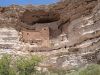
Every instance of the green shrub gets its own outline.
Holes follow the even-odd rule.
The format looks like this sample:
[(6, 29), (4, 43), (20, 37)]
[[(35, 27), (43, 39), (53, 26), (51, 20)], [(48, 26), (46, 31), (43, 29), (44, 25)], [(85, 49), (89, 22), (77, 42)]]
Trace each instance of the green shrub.
[(84, 69), (79, 72), (79, 75), (100, 75), (100, 65), (94, 64), (92, 65), (91, 65)]
[(2, 58), (1, 56), (0, 63), (0, 75), (15, 75), (15, 73), (13, 69), (12, 70), (10, 66), (12, 65), (10, 65), (11, 61), (11, 56), (6, 54), (4, 54)]
[(83, 68), (77, 71), (73, 72), (69, 74), (65, 74), (68, 75), (100, 75), (100, 65), (96, 64), (91, 64), (93, 65), (90, 65), (85, 68)]
[(19, 74), (20, 75), (31, 75), (36, 72), (35, 66), (39, 64), (37, 63), (41, 61), (41, 59), (37, 56), (32, 56), (32, 58), (26, 58), (24, 59), (22, 58), (17, 61), (17, 67)]
[(69, 71), (58, 70), (56, 69), (52, 71), (47, 72), (49, 73), (45, 73), (43, 74), (44, 73), (36, 74), (37, 75), (100, 75), (100, 65), (96, 64), (92, 64), (88, 66), (80, 69), (76, 71), (71, 72)]
[(12, 59), (11, 55), (6, 54), (4, 55), (0, 58), (0, 75), (31, 75), (35, 74), (36, 70), (35, 65), (36, 67), (41, 60), (40, 57), (36, 56), (33, 56), (29, 58), (21, 57), (17, 59), (16, 57), (17, 60), (15, 61), (13, 61), (14, 62), (12, 65), (12, 60)]
[(36, 67), (41, 60), (41, 58), (37, 56), (33, 56), (29, 58), (24, 57), (20, 57), (14, 61), (12, 61), (12, 59), (11, 55), (8, 55), (7, 54), (3, 55), (0, 59), (0, 75), (100, 75), (100, 65), (96, 64), (93, 64), (88, 66), (84, 68), (82, 68), (76, 71), (69, 73), (65, 70), (60, 70), (54, 69), (56, 70), (52, 69), (52, 71), (44, 72), (38, 72), (35, 67)]

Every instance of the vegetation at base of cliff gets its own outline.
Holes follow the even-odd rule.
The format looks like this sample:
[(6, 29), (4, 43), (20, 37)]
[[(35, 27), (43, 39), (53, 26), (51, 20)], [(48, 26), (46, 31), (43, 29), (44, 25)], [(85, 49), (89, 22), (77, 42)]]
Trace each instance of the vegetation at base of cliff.
[(35, 67), (36, 67), (41, 60), (41, 58), (37, 56), (33, 56), (29, 58), (19, 57), (21, 58), (16, 59), (12, 59), (12, 56), (10, 55), (7, 54), (3, 55), (0, 59), (0, 75), (32, 75), (36, 73), (37, 72)]
[(77, 71), (73, 72), (69, 74), (65, 74), (68, 75), (100, 75), (100, 65), (96, 64), (92, 64), (84, 68), (80, 69)]
[(90, 65), (89, 65), (86, 67), (80, 69), (72, 72), (73, 71), (69, 71), (59, 70), (56, 72), (51, 72), (47, 74), (48, 73), (42, 74), (39, 75), (100, 75), (100, 65), (96, 64), (92, 64)]
[(69, 72), (65, 70), (59, 70), (53, 71), (55, 70), (51, 71), (44, 72), (38, 71), (36, 69), (36, 67), (41, 60), (41, 58), (37, 56), (33, 56), (30, 58), (24, 57), (26, 58), (21, 57), (17, 59), (12, 60), (12, 56), (7, 54), (3, 55), (0, 59), (0, 75), (100, 75), (100, 65), (96, 64), (94, 64), (88, 65), (88, 66), (72, 72)]
[(87, 67), (81, 68), (77, 70), (69, 71), (64, 70), (60, 70), (56, 71), (58, 70), (54, 71), (55, 70), (47, 72), (43, 73), (43, 72), (39, 74), (35, 74), (38, 75), (100, 75), (100, 65), (96, 64), (93, 64), (89, 65)]

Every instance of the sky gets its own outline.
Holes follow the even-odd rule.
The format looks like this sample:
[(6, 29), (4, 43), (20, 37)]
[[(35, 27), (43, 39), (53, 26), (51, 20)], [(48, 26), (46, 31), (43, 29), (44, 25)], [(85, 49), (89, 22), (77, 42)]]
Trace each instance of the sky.
[(0, 6), (8, 6), (14, 4), (22, 5), (33, 4), (37, 5), (50, 4), (57, 2), (57, 0), (0, 0)]

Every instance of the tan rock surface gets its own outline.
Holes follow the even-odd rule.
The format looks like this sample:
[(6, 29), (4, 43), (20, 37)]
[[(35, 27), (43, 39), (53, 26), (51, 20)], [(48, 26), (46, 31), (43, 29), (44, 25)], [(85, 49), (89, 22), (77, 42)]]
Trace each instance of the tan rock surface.
[[(7, 29), (8, 30), (4, 33), (7, 33), (9, 29), (9, 27), (12, 28), (18, 32), (19, 40), (17, 40), (18, 45), (15, 47), (14, 45), (13, 47), (17, 50), (15, 51), (20, 50), (25, 52), (29, 51), (34, 54), (33, 52), (35, 52), (35, 54), (45, 55), (48, 56), (48, 59), (43, 62), (41, 66), (50, 66), (58, 68), (65, 68), (69, 67), (69, 69), (71, 69), (75, 67), (80, 67), (90, 63), (89, 59), (93, 64), (95, 60), (96, 64), (100, 59), (99, 58), (99, 52), (96, 56), (96, 54), (100, 49), (100, 1), (98, 0), (60, 0), (62, 1), (55, 4), (48, 5), (32, 6), (33, 5), (23, 6), (14, 5), (7, 7), (1, 7), (0, 10), (0, 27), (1, 29), (6, 27)], [(33, 39), (30, 41), (36, 41), (36, 39), (44, 41), (41, 46), (41, 47), (38, 45), (36, 46), (37, 42), (33, 45), (33, 42), (31, 42), (28, 40)], [(23, 36), (22, 31), (23, 33), (23, 29), (27, 30), (25, 32), (26, 34), (28, 30), (29, 30), (31, 34), (27, 38)], [(49, 28), (47, 32), (41, 32), (40, 34), (41, 28), (45, 28), (45, 27)], [(16, 49), (19, 45), (22, 46), (18, 49)], [(28, 41), (26, 41), (27, 42), (22, 41), (23, 39)], [(90, 59), (92, 56), (92, 54), (94, 58)], [(1, 36), (1, 42), (3, 38)], [(5, 44), (6, 44), (6, 42), (2, 42)], [(5, 48), (3, 48), (4, 50), (5, 52)], [(36, 29), (37, 33), (35, 31)], [(33, 48), (36, 47), (38, 47), (37, 48)], [(90, 57), (87, 56), (90, 55)]]

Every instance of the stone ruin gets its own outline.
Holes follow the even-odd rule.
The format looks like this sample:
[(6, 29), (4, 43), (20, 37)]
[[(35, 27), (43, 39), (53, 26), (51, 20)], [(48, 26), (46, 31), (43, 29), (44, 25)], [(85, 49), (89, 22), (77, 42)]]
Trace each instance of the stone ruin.
[[(1, 7), (0, 11), (1, 15), (2, 16), (0, 20), (1, 20), (2, 24), (1, 22), (1, 34), (0, 32), (1, 36), (3, 33), (4, 37), (2, 36), (0, 37), (3, 42), (3, 44), (1, 41), (1, 46), (0, 46), (3, 50), (4, 47), (4, 49), (9, 48), (7, 49), (12, 48), (10, 49), (15, 48), (16, 50), (17, 44), (20, 48), (21, 47), (26, 44), (30, 44), (28, 45), (34, 49), (35, 48), (50, 48), (50, 26), (48, 25), (46, 25), (57, 21), (60, 19), (60, 15), (57, 13), (52, 11), (48, 12), (50, 11), (40, 10), (30, 10), (26, 9), (23, 7), (20, 8), (20, 6), (15, 6), (15, 5), (13, 6), (5, 7)], [(15, 46), (12, 46), (15, 44), (10, 44), (11, 41), (16, 44), (16, 48)], [(13, 38), (16, 38), (14, 41)], [(20, 46), (18, 45), (19, 43), (20, 45)], [(20, 40), (15, 40), (18, 39)], [(13, 42), (16, 41), (18, 42)], [(5, 21), (6, 19), (6, 23)], [(15, 31), (17, 32), (14, 32)], [(5, 39), (6, 38), (8, 39)]]

